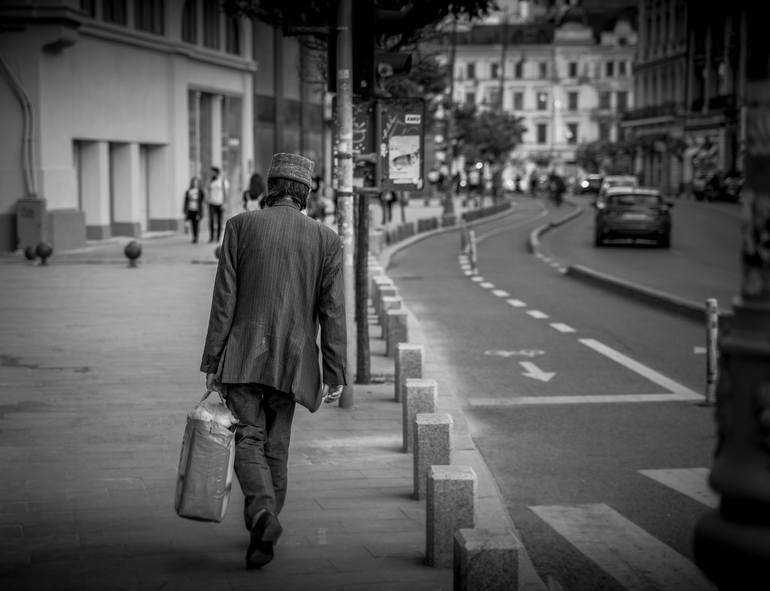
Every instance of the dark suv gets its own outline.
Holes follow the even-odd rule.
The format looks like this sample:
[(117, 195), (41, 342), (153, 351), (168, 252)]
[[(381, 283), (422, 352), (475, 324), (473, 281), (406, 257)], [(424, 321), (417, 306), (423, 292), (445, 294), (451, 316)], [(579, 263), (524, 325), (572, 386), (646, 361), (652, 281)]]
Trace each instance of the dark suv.
[(596, 205), (594, 244), (601, 247), (607, 239), (645, 239), (654, 241), (663, 248), (669, 248), (671, 243), (671, 222), (670, 209), (674, 203), (664, 200), (658, 189), (646, 188), (617, 187), (608, 189), (604, 200)]

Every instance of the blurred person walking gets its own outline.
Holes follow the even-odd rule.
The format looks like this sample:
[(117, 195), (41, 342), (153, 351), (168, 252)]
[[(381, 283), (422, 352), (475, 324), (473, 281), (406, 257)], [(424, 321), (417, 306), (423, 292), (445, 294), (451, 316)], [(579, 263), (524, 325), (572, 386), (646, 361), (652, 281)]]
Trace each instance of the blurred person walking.
[(183, 212), (187, 223), (189, 223), (192, 235), (192, 243), (198, 243), (199, 226), (199, 222), (203, 215), (203, 211), (205, 200), (205, 194), (201, 186), (201, 179), (196, 176), (191, 178), (189, 186), (184, 195), (183, 206)]
[(242, 193), (242, 201), (243, 209), (247, 211), (253, 211), (261, 208), (265, 192), (265, 184), (261, 175), (255, 172), (251, 175), (248, 188)]
[(229, 189), (229, 184), (227, 180), (221, 173), (220, 167), (211, 166), (212, 177), (209, 182), (208, 189), (209, 223), (209, 242), (219, 241), (222, 234), (222, 219), (224, 207), (227, 200)]
[[(208, 328), (200, 370), (206, 373), (206, 389), (220, 392), (239, 421), (236, 427), (235, 471), (244, 495), (244, 521), (251, 538), (246, 555), (246, 568), (259, 568), (273, 560), (275, 543), (283, 530), (277, 517), (283, 508), (287, 487), (287, 463), (291, 428), (296, 402), (315, 413), (323, 402), (338, 401), (346, 380), (346, 332), (341, 239), (333, 229), (304, 216), (314, 162), (297, 154), (275, 153), (268, 174), (268, 189), (262, 210), (239, 213), (226, 223), (213, 292)], [(321, 364), (316, 339), (320, 329)]]

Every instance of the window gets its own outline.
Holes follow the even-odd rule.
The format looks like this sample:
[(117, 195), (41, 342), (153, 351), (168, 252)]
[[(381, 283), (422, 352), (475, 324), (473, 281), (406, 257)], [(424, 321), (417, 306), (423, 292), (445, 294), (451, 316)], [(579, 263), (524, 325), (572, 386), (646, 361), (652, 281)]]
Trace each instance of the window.
[(240, 55), (240, 26), (238, 18), (234, 17), (228, 17), (226, 23), (226, 27), (225, 48), (227, 53), (236, 55)]
[(578, 73), (578, 66), (577, 62), (569, 62), (568, 65), (568, 77), (572, 78), (576, 78), (578, 76), (577, 71)]
[(89, 18), (94, 18), (96, 14), (96, 0), (80, 0), (80, 8)]
[(617, 104), (616, 105), (616, 111), (621, 112), (626, 111), (628, 107), (628, 92), (624, 91), (618, 91), (616, 97)]
[(606, 122), (599, 122), (598, 127), (598, 135), (599, 135), (598, 139), (601, 141), (610, 141), (610, 125)]
[(567, 144), (576, 144), (578, 141), (578, 123), (568, 123), (567, 126), (566, 134)]
[(517, 61), (514, 65), (514, 78), (517, 79), (522, 79), (523, 77), (523, 61)]
[(513, 110), (523, 110), (523, 92), (517, 91), (513, 93)]
[(218, 0), (204, 0), (203, 7), (203, 42), (204, 46), (213, 49), (219, 49), (220, 45), (219, 8)]
[(127, 25), (127, 19), (126, 0), (103, 0), (102, 13), (104, 22), (122, 25)]
[(548, 106), (548, 93), (543, 91), (537, 93), (537, 110), (547, 110)]
[(487, 88), (485, 95), (485, 100), (486, 104), (493, 106), (498, 106), (500, 103), (500, 90), (499, 86), (495, 86)]
[(197, 43), (197, 5), (195, 0), (186, 0), (183, 10), (182, 19), (182, 41), (193, 44)]
[(475, 68), (475, 64), (474, 62), (470, 62), (466, 64), (466, 70), (467, 78), (470, 79), (475, 79), (476, 75)]
[(620, 76), (624, 76), (628, 75), (627, 61), (619, 61), (618, 64), (618, 75)]
[(499, 64), (497, 63), (491, 63), (490, 66), (490, 78), (495, 79), (499, 78)]
[(547, 130), (548, 126), (544, 123), (538, 123), (536, 126), (536, 135), (537, 133), (536, 142), (539, 144), (543, 144), (547, 143)]
[(150, 33), (161, 35), (164, 33), (164, 2), (161, 0), (134, 0), (134, 21), (136, 29)]
[(543, 79), (547, 78), (548, 72), (548, 66), (547, 62), (540, 62), (539, 65), (539, 76), (542, 80)]
[(474, 104), (475, 102), (475, 93), (473, 92), (466, 92), (465, 95), (465, 103), (469, 105)]
[(567, 97), (568, 95), (568, 111), (578, 111), (578, 91), (569, 91)]
[(599, 93), (599, 109), (610, 109), (611, 93), (608, 91), (603, 91)]
[(616, 74), (614, 74), (615, 68), (614, 69), (615, 63), (614, 61), (607, 61), (605, 64), (605, 71), (606, 77), (612, 77)]

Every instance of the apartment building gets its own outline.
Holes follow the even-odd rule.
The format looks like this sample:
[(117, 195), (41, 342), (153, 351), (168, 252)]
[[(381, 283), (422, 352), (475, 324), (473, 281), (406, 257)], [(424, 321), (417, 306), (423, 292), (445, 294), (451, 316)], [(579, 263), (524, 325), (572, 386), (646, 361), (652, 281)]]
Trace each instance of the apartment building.
[(500, 108), (521, 117), (527, 130), (512, 158), (529, 169), (533, 164), (558, 167), (569, 175), (575, 173), (575, 150), (581, 143), (599, 140), (614, 141), (619, 137), (619, 122), (623, 113), (634, 106), (633, 79), (636, 33), (630, 21), (618, 18), (606, 29), (600, 30), (592, 26), (585, 12), (579, 7), (567, 7), (554, 18), (517, 19), (489, 24), (476, 25), (456, 34), (454, 80), (454, 101), (462, 103), (474, 103), (481, 108)]
[(637, 145), (636, 166), (645, 183), (660, 187), (672, 195), (690, 193), (694, 183), (702, 183), (715, 173), (742, 171), (745, 136), (742, 113), (745, 92), (746, 24), (742, 8), (726, 3), (709, 5), (709, 10), (703, 10), (699, 3), (686, 0), (640, 0), (639, 5), (639, 43), (637, 49), (635, 73), (636, 108), (627, 114), (622, 124), (627, 138)]
[(0, 138), (0, 248), (6, 251), (47, 240), (60, 250), (115, 236), (139, 236), (152, 231), (178, 231), (182, 226), (182, 195), (193, 175), (207, 179), (212, 165), (221, 167), (231, 186), (229, 212), (238, 212), (240, 195), (252, 171), (265, 173), (274, 150), (297, 150), (322, 161), (323, 84), (314, 84), (304, 72), (312, 60), (296, 38), (284, 38), (277, 28), (224, 15), (217, 0), (39, 0), (0, 4), (0, 109), (4, 131)]

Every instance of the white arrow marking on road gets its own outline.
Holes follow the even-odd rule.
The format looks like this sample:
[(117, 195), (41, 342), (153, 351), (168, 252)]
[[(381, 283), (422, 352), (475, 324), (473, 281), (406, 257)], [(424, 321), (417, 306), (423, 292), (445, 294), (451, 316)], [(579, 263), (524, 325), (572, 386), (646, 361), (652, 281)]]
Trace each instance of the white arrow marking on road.
[(526, 371), (522, 375), (545, 382), (549, 381), (555, 376), (555, 372), (544, 372), (533, 363), (531, 362), (520, 362), (520, 364)]

